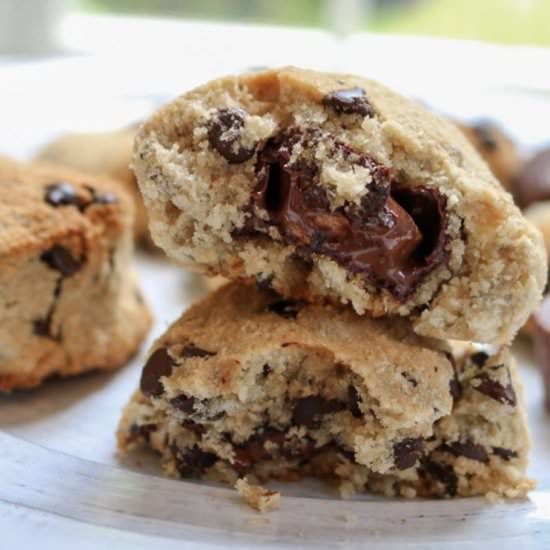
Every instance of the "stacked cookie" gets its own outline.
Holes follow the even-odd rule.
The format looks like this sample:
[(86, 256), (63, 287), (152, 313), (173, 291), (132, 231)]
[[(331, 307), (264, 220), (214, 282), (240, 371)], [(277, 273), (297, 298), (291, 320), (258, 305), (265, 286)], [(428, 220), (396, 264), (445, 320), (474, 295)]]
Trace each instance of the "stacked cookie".
[(221, 79), (187, 93), (159, 111), (138, 131), (134, 167), (148, 211), (153, 238), (172, 258), (209, 274), (234, 280), (188, 311), (155, 343), (142, 373), (140, 387), (124, 411), (118, 434), (121, 450), (145, 444), (160, 452), (165, 471), (171, 475), (235, 482), (240, 477), (291, 479), (309, 475), (338, 479), (343, 495), (365, 490), (404, 496), (524, 495), (532, 484), (525, 476), (529, 443), (518, 376), (507, 345), (539, 301), (546, 276), (546, 259), (540, 235), (525, 219), (457, 128), (374, 82), (347, 75), (331, 75), (289, 68)]

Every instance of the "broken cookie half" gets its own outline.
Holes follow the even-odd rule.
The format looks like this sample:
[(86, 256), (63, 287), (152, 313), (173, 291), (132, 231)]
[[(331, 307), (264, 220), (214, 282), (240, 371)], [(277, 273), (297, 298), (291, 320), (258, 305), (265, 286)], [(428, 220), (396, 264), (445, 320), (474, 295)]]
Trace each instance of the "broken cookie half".
[(546, 279), (546, 262), (540, 234), (528, 224), (463, 135), (452, 125), (375, 82), (348, 75), (334, 75), (289, 68), (220, 79), (189, 92), (162, 109), (141, 127), (136, 140), (134, 166), (150, 217), (150, 227), (154, 240), (172, 257), (207, 273), (254, 280), (289, 298), (350, 303), (359, 314), (409, 316), (417, 333), (434, 337), (501, 343), (509, 342), (540, 299)]
[(486, 493), (518, 494), (529, 485), (524, 476), (528, 443), (515, 372), (506, 353), (472, 359), (468, 354), (458, 362), (435, 342), (415, 335), (405, 321), (373, 320), (345, 308), (328, 305), (314, 305), (283, 299), (270, 291), (231, 282), (185, 313), (155, 344), (142, 372), (140, 387), (124, 410), (118, 433), (119, 447), (123, 452), (145, 444), (160, 453), (165, 473), (176, 477), (209, 479), (234, 484), (238, 478), (295, 480), (308, 474), (338, 480), (343, 493), (371, 490), (388, 494), (449, 496)]

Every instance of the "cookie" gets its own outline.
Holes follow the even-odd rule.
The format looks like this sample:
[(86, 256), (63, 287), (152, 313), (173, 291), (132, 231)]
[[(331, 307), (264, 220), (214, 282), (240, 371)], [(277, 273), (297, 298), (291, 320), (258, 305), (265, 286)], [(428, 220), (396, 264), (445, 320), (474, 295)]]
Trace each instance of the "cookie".
[(534, 203), (524, 210), (524, 217), (530, 222), (541, 232), (543, 239), (548, 259), (550, 256), (550, 195), (548, 201), (536, 202)]
[(310, 305), (283, 299), (268, 291), (231, 282), (183, 315), (155, 344), (142, 372), (140, 387), (124, 411), (117, 435), (122, 452), (146, 444), (160, 453), (165, 474), (178, 477), (216, 480), (232, 484), (243, 475), (261, 481), (274, 479), (294, 480), (306, 475), (338, 477), (344, 492), (369, 489), (386, 494), (453, 496), (505, 491), (522, 485), (527, 445), (516, 375), (505, 352), (489, 358), (482, 352), (454, 364), (453, 356), (429, 340), (416, 336), (403, 321), (374, 320), (331, 305)]
[(519, 155), (515, 144), (509, 136), (500, 128), (495, 124), (489, 121), (481, 121), (470, 124), (456, 123), (481, 156), (487, 163), (492, 172), (506, 190), (513, 192), (515, 180), (521, 168), (521, 159)]
[(148, 248), (155, 248), (149, 233), (147, 213), (133, 174), (130, 167), (135, 128), (129, 128), (111, 132), (97, 133), (72, 133), (63, 135), (46, 145), (37, 155), (37, 160), (50, 162), (71, 167), (90, 174), (106, 175), (121, 182), (134, 199), (135, 207), (134, 233), (137, 242)]
[(536, 362), (540, 371), (544, 385), (545, 403), (546, 408), (550, 413), (550, 296), (547, 296), (543, 301), (538, 311), (532, 317), (530, 330), (530, 334), (533, 338), (533, 342)]
[(334, 75), (289, 68), (220, 79), (189, 92), (163, 108), (142, 126), (136, 138), (134, 166), (149, 214), (152, 237), (173, 259), (212, 274), (257, 281), (290, 299), (350, 303), (359, 314), (409, 316), (417, 333), (433, 337), (508, 343), (538, 303), (547, 275), (541, 236), (523, 218), (515, 205), (459, 130), (452, 125), (377, 83), (349, 75)]
[(0, 159), (0, 308), (2, 312), (0, 324), (0, 392), (36, 386), (45, 378), (53, 374), (67, 376), (93, 369), (109, 369), (123, 365), (138, 349), (150, 326), (151, 318), (140, 292), (131, 265), (133, 247), (132, 236), (133, 207), (131, 199), (117, 183), (104, 179), (81, 175), (69, 169), (43, 165), (20, 165), (5, 159)]
[(517, 178), (515, 186), (515, 193), (518, 203), (522, 208), (526, 208), (532, 204), (537, 202), (550, 200), (550, 147), (540, 151), (528, 161), (524, 165)]

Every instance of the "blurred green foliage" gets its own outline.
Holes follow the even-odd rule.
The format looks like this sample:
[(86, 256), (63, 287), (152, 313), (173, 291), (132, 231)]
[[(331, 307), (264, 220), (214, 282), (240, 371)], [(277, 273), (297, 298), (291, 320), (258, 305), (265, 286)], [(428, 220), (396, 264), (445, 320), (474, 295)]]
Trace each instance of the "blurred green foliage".
[[(357, 21), (357, 30), (376, 32), (438, 36), (475, 39), (500, 43), (541, 45), (550, 46), (550, 0), (364, 0), (365, 6), (369, 4), (375, 8), (364, 12), (370, 14), (369, 20)], [(201, 19), (264, 23), (279, 25), (322, 26), (325, 22), (323, 18), (323, 0), (81, 0), (81, 6), (85, 9), (96, 11), (183, 17)]]

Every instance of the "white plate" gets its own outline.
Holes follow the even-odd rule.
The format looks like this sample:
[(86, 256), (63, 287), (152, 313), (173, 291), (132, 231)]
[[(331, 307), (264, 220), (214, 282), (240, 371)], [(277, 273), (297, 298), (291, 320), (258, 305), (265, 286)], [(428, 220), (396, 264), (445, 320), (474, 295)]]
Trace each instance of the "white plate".
[[(247, 508), (230, 489), (162, 478), (156, 460), (145, 452), (122, 463), (116, 456), (114, 434), (120, 410), (137, 384), (143, 357), (116, 373), (94, 374), (67, 380), (50, 380), (40, 390), (0, 398), (0, 501), (63, 518), (76, 521), (94, 526), (93, 533), (117, 544), (117, 548), (136, 547), (136, 537), (160, 537), (220, 545), (274, 544), (330, 546), (369, 542), (369, 547), (396, 544), (438, 548), (444, 543), (464, 545), (486, 543), (492, 549), (523, 542), (550, 543), (550, 476), (547, 466), (550, 459), (550, 421), (543, 412), (541, 384), (525, 350), (519, 349), (529, 400), (529, 410), (534, 439), (533, 461), (530, 473), (539, 480), (539, 487), (524, 501), (491, 504), (479, 498), (448, 501), (413, 501), (365, 497), (343, 502), (322, 485), (307, 483), (279, 485), (283, 489), (282, 509), (263, 517)], [(158, 317), (153, 333), (156, 337), (201, 291), (199, 280), (162, 259), (140, 257), (138, 264), (146, 295)], [(117, 533), (103, 528), (114, 528), (131, 534), (131, 540), (119, 541)]]
[[(490, 504), (479, 498), (448, 501), (392, 500), (367, 496), (348, 501), (339, 500), (325, 486), (312, 482), (284, 485), (281, 509), (263, 517), (247, 508), (230, 489), (162, 478), (156, 459), (146, 455), (120, 462), (116, 455), (114, 433), (121, 409), (138, 382), (143, 355), (116, 373), (93, 374), (69, 380), (52, 380), (36, 391), (0, 398), (0, 548), (54, 550), (111, 548), (122, 549), (202, 547), (303, 546), (328, 547), (344, 546), (442, 548), (509, 548), (550, 546), (550, 421), (542, 407), (542, 386), (526, 349), (519, 349), (534, 442), (530, 474), (539, 480), (538, 488), (524, 501)], [(115, 78), (129, 67), (108, 59), (83, 60), (72, 59), (34, 64), (0, 66), (0, 150), (27, 158), (40, 143), (64, 129), (92, 130), (126, 123), (147, 114), (159, 98), (129, 94), (133, 90), (146, 90), (162, 76), (161, 64), (150, 65), (153, 72), (141, 68), (141, 59), (136, 60), (130, 75), (141, 75), (135, 82)], [(547, 98), (510, 91), (488, 91), (469, 86), (440, 90), (422, 77), (423, 89), (408, 91), (455, 115), (474, 116), (487, 113), (500, 119), (523, 145), (532, 146), (548, 136), (547, 116), (550, 106)], [(140, 256), (137, 261), (144, 289), (157, 318), (149, 343), (203, 291), (197, 280), (164, 260)], [(170, 97), (185, 87), (179, 84), (159, 86), (158, 97)], [(378, 70), (387, 64), (388, 56), (371, 54), (370, 59), (384, 59)], [(187, 79), (198, 78), (198, 73), (182, 71)], [(118, 83), (123, 91), (103, 90)], [(377, 76), (391, 82), (391, 74)], [(204, 62), (204, 70), (211, 70), (212, 64)]]

